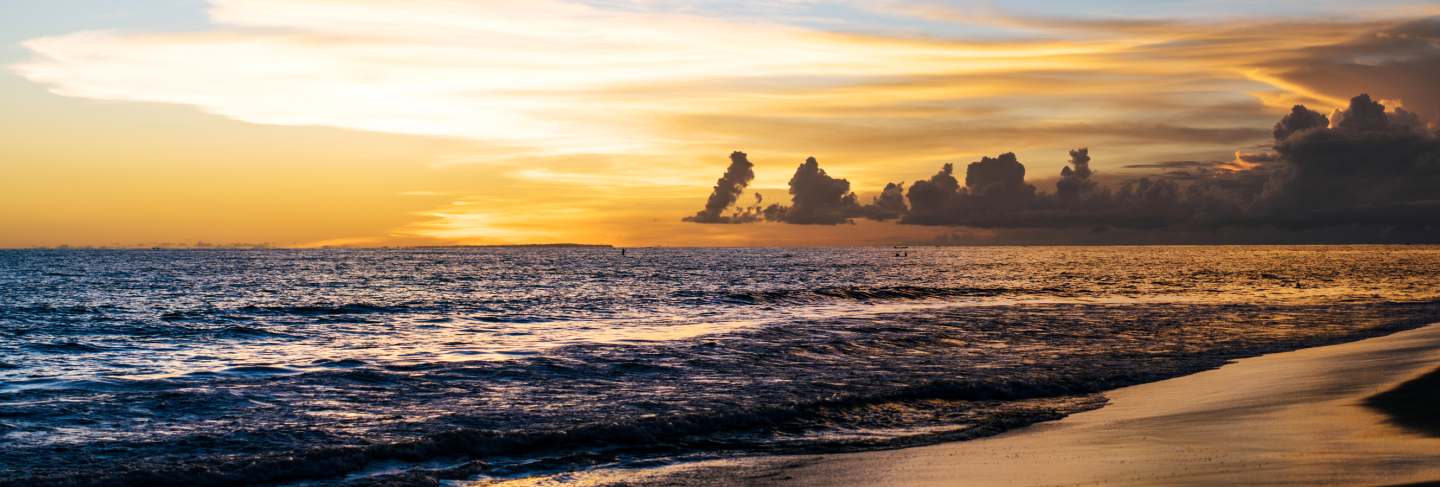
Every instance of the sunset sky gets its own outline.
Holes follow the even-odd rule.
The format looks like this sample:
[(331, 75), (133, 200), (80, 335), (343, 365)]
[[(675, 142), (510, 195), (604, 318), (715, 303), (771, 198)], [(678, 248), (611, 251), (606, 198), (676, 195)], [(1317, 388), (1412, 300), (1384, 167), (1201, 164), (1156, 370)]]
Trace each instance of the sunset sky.
[(680, 221), (700, 208), (735, 150), (748, 152), (756, 177), (749, 187), (770, 202), (788, 203), (787, 182), (808, 155), (867, 202), (887, 183), (928, 179), (944, 163), (964, 164), (1006, 152), (1016, 153), (1030, 183), (1049, 192), (1073, 148), (1088, 147), (1100, 180), (1159, 172), (1179, 161), (1224, 163), (1273, 143), (1272, 126), (1297, 103), (1327, 115), (1361, 92), (1433, 122), (1440, 113), (1433, 72), (1406, 62), (1435, 59), (1436, 38), (1388, 51), (1380, 48), (1414, 34), (1395, 26), (1440, 16), (1440, 4), (1416, 1), (1208, 1), (1104, 2), (541, 0), (11, 0), (0, 7), (0, 247), (241, 243), (304, 246), (354, 246), (579, 242), (624, 245), (841, 245), (985, 239), (995, 230), (860, 220), (841, 225), (706, 225)]

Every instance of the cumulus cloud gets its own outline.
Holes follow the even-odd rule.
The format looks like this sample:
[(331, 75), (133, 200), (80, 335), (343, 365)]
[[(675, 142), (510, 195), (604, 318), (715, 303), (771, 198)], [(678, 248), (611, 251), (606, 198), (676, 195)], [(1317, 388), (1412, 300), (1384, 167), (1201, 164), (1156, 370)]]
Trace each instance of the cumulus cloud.
[(946, 163), (930, 178), (913, 182), (906, 193), (903, 183), (889, 183), (871, 205), (859, 206), (846, 180), (829, 177), (812, 157), (799, 167), (790, 183), (794, 207), (772, 206), (765, 211), (765, 219), (790, 223), (841, 223), (856, 217), (897, 218), (904, 224), (1012, 229), (1117, 228), (1193, 232), (1199, 229), (1254, 229), (1271, 238), (1276, 230), (1318, 235), (1313, 229), (1333, 228), (1342, 235), (1354, 236), (1359, 228), (1370, 228), (1385, 238), (1435, 240), (1440, 223), (1440, 135), (1419, 123), (1416, 114), (1399, 109), (1391, 110), (1365, 94), (1352, 98), (1346, 108), (1329, 117), (1299, 105), (1274, 125), (1275, 144), (1259, 151), (1237, 151), (1233, 161), (1180, 161), (1139, 166), (1166, 168), (1169, 172), (1130, 180), (1108, 187), (1093, 180), (1092, 158), (1088, 148), (1073, 149), (1052, 193), (1040, 191), (1025, 181), (1025, 167), (1013, 152), (969, 163), (963, 181), (957, 177), (954, 164)]
[(900, 219), (902, 223), (921, 224), (945, 224), (950, 217), (959, 213), (962, 207), (965, 194), (954, 174), (953, 164), (947, 163), (942, 166), (941, 170), (928, 179), (914, 182), (907, 194), (910, 204), (910, 212)]
[(985, 157), (968, 165), (965, 180), (966, 187), (973, 196), (975, 207), (985, 209), (1004, 210), (1028, 204), (1035, 197), (1035, 188), (1024, 181), (1025, 168), (1018, 160), (1014, 153), (1004, 153), (995, 158)]
[(789, 182), (789, 192), (792, 198), (792, 206), (773, 205), (765, 210), (765, 216), (768, 220), (799, 224), (837, 224), (850, 222), (852, 218), (861, 214), (861, 207), (858, 203), (856, 195), (850, 191), (850, 184), (847, 180), (831, 177), (820, 167), (818, 162), (814, 157), (810, 157), (798, 167)]
[(1080, 148), (1069, 151), (1070, 159), (1067, 166), (1062, 169), (1060, 178), (1057, 182), (1057, 196), (1064, 201), (1073, 201), (1094, 190), (1096, 185), (1090, 178), (1092, 171), (1089, 166), (1090, 158), (1088, 148)]
[(742, 152), (736, 152), (731, 155), (732, 163), (723, 177), (717, 182), (705, 209), (682, 220), (699, 223), (754, 223), (764, 221), (806, 225), (832, 225), (852, 223), (856, 217), (876, 220), (888, 220), (903, 217), (907, 212), (903, 183), (888, 183), (879, 195), (875, 196), (870, 204), (860, 204), (847, 179), (830, 176), (813, 156), (800, 164), (789, 181), (790, 204), (772, 204), (764, 207), (762, 194), (754, 193), (755, 200), (752, 206), (734, 208), (728, 215), (724, 212), (734, 204), (753, 177), (753, 166)]
[(744, 152), (736, 151), (730, 155), (730, 163), (722, 177), (718, 179), (703, 209), (691, 216), (685, 217), (684, 221), (700, 223), (739, 223), (753, 221), (755, 217), (750, 212), (742, 211), (734, 215), (722, 215), (725, 210), (736, 203), (743, 191), (754, 178), (753, 165)]
[(888, 220), (900, 218), (908, 212), (909, 208), (905, 201), (904, 182), (894, 183), (886, 183), (881, 193), (872, 199), (871, 203), (861, 209), (864, 217), (876, 220)]
[(1290, 113), (1286, 115), (1274, 125), (1273, 135), (1276, 140), (1282, 140), (1299, 131), (1317, 128), (1324, 128), (1329, 126), (1329, 120), (1325, 115), (1309, 109), (1302, 105), (1295, 105)]
[(1298, 132), (1276, 141), (1275, 149), (1285, 163), (1269, 182), (1260, 204), (1263, 217), (1292, 225), (1314, 225), (1355, 223), (1440, 224), (1440, 141), (1434, 132), (1415, 126), (1413, 115), (1401, 110), (1389, 111), (1365, 94), (1351, 99), (1349, 106), (1332, 117), (1332, 127)]
[(955, 177), (953, 164), (944, 164), (940, 171), (929, 179), (915, 182), (909, 189), (910, 211), (900, 219), (902, 223), (930, 225), (988, 225), (995, 219), (1019, 209), (1028, 208), (1036, 199), (1036, 189), (1024, 181), (1025, 169), (1013, 153), (1005, 153), (993, 158), (987, 156), (967, 166), (963, 188)]

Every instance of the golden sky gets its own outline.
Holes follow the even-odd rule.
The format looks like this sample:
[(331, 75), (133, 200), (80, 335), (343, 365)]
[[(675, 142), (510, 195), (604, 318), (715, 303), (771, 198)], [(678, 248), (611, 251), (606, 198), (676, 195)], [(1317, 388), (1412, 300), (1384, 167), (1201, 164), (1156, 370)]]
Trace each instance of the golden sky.
[[(215, 0), (198, 4), (159, 2), (144, 14), (164, 20), (188, 7), (196, 20), (168, 22), (97, 17), (88, 25), (57, 25), (12, 39), (0, 85), (0, 247), (212, 242), (309, 246), (582, 242), (630, 245), (824, 245), (920, 242), (965, 230), (868, 222), (835, 226), (690, 224), (679, 220), (700, 208), (733, 149), (749, 152), (758, 177), (750, 189), (781, 203), (794, 167), (812, 154), (866, 200), (888, 182), (924, 179), (945, 162), (963, 163), (1014, 150), (1037, 185), (1059, 173), (1069, 148), (1089, 146), (1098, 173), (1122, 174), (1127, 164), (1179, 160), (1222, 160), (1270, 139), (1269, 126), (1297, 102), (1328, 113), (1354, 94), (1295, 75), (1286, 64), (1405, 20), (1440, 13), (1432, 6), (1389, 3), (1364, 8), (1319, 2), (1295, 11), (1229, 2), (1181, 2), (1145, 9), (1018, 6), (1011, 12), (988, 3), (883, 1), (873, 2), (667, 2), (663, 1)], [(22, 1), (7, 14), (57, 15)], [(1404, 93), (1371, 93), (1393, 105), (1405, 105)]]

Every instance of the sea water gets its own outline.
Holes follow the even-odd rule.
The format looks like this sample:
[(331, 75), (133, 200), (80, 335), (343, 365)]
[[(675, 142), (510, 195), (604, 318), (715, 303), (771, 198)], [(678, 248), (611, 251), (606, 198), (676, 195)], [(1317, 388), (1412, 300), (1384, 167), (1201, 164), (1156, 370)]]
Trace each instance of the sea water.
[(1368, 337), (1440, 320), (1440, 246), (962, 247), (779, 249), (441, 248), (362, 250), (0, 250), (0, 485), (205, 485), (397, 483), (513, 477), (605, 467), (643, 466), (724, 456), (861, 450), (970, 439), (1104, 405), (1103, 390), (1211, 369), (1237, 357)]

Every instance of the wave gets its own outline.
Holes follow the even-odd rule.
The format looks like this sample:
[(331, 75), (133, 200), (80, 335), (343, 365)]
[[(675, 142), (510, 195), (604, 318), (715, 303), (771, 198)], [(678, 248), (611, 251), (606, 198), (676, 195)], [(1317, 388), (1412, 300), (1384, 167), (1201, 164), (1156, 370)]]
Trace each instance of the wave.
[(237, 320), (244, 319), (248, 316), (295, 316), (318, 317), (349, 315), (392, 314), (416, 311), (421, 309), (408, 305), (382, 305), (360, 302), (355, 303), (287, 305), (249, 305), (233, 308), (215, 308), (180, 310), (172, 310), (161, 313), (159, 317), (162, 321), (179, 322), (204, 321), (217, 319), (226, 320)]
[[(561, 348), (538, 357), (509, 361), (389, 363), (382, 359), (308, 360), (294, 366), (228, 369), (212, 375), (157, 383), (160, 394), (134, 394), (70, 415), (66, 421), (109, 420), (146, 412), (157, 422), (195, 427), (176, 436), (148, 435), (126, 440), (96, 440), (60, 453), (45, 443), (8, 453), (12, 474), (0, 473), (0, 485), (65, 485), (80, 477), (96, 485), (242, 485), (360, 478), (400, 471), (421, 481), (512, 475), (619, 463), (736, 454), (850, 451), (975, 438), (1103, 405), (1103, 390), (1197, 372), (1233, 358), (1375, 335), (1435, 321), (1440, 303), (1419, 302), (1350, 307), (1284, 307), (1257, 305), (1096, 306), (1075, 304), (957, 307), (940, 312), (880, 314), (861, 320), (786, 323), (656, 346), (590, 345)], [(103, 466), (86, 463), (96, 452), (125, 452)], [(300, 412), (318, 418), (296, 425)], [(443, 461), (458, 467), (434, 468)]]
[(234, 308), (200, 308), (200, 310), (172, 310), (159, 314), (162, 321), (189, 321), (220, 317), (232, 317), (236, 314), (259, 314), (259, 316), (283, 316), (287, 314), (294, 316), (334, 316), (334, 314), (373, 314), (404, 313), (417, 310), (411, 305), (389, 305), (366, 303), (345, 303), (341, 304), (315, 304), (267, 305), (249, 304)]
[(401, 305), (380, 305), (368, 303), (347, 303), (343, 304), (284, 305), (280, 306), (259, 306), (253, 305), (236, 308), (242, 312), (268, 314), (313, 315), (371, 314), (398, 313), (412, 310), (412, 307)]
[(969, 297), (990, 297), (1018, 293), (1015, 289), (999, 287), (935, 287), (913, 286), (887, 286), (883, 287), (822, 287), (811, 289), (782, 289), (725, 293), (719, 297), (721, 301), (732, 304), (809, 304), (836, 301), (856, 301), (861, 302), (914, 300)]
[(93, 306), (79, 305), (60, 305), (39, 304), (35, 305), (15, 306), (0, 306), (0, 317), (11, 316), (23, 316), (27, 315), (38, 316), (71, 316), (101, 314), (118, 311), (124, 311), (124, 308), (110, 305), (97, 305)]
[(297, 374), (301, 373), (300, 371), (289, 367), (281, 366), (251, 365), (230, 367), (219, 371), (220, 374), (242, 376), (267, 376), (293, 374)]
[(72, 340), (65, 340), (56, 342), (36, 343), (27, 344), (25, 347), (38, 352), (56, 354), (79, 353), (93, 353), (107, 350), (103, 347)]
[[(154, 391), (163, 390), (170, 385), (167, 380), (138, 380), (118, 378), (78, 379), (61, 379), (52, 377), (0, 382), (0, 390), (14, 394), (32, 392), (43, 394), (70, 393), (76, 392), (87, 393), (117, 393), (141, 391)], [(55, 410), (33, 410), (27, 413), (15, 408), (6, 410), (0, 407), (0, 417), (9, 416), (43, 416), (55, 414)]]
[(366, 361), (350, 358), (345, 359), (334, 360), (330, 359), (317, 359), (311, 363), (312, 366), (334, 368), (347, 368), (362, 367), (368, 365)]
[[(416, 467), (442, 459), (460, 460), (458, 467), (425, 470), (420, 468), (403, 475), (457, 480), (481, 474), (507, 475), (545, 469), (582, 466), (600, 460), (611, 461), (618, 455), (653, 455), (676, 454), (698, 449), (782, 453), (862, 450), (927, 442), (976, 438), (1102, 406), (1105, 401), (1095, 393), (1111, 386), (1110, 382), (1061, 382), (1049, 383), (954, 381), (903, 387), (882, 394), (850, 395), (807, 402), (758, 407), (737, 411), (642, 417), (615, 421), (599, 421), (563, 429), (535, 431), (509, 429), (459, 428), (431, 433), (413, 440), (268, 453), (239, 461), (205, 458), (175, 464), (141, 460), (88, 478), (87, 485), (181, 486), (186, 485), (247, 485), (328, 480), (364, 472), (379, 465), (392, 472), (399, 463)], [(861, 415), (882, 422), (901, 415), (906, 426), (913, 426), (914, 414), (897, 414), (900, 410), (936, 408), (936, 401), (948, 401), (944, 408), (970, 411), (985, 407), (983, 400), (1005, 405), (983, 420), (935, 437), (907, 437), (876, 441), (845, 439), (788, 447), (765, 441), (768, 434), (783, 431), (792, 434), (826, 428)], [(0, 480), (0, 486), (68, 484), (75, 479), (62, 475)], [(386, 374), (365, 370), (318, 375), (372, 383)], [(525, 460), (507, 464), (494, 461), (505, 457)], [(880, 408), (890, 414), (870, 414), (865, 408)], [(1039, 401), (1026, 407), (1014, 407), (1016, 402)]]
[(515, 314), (499, 314), (497, 315), (482, 315), (472, 316), (468, 318), (469, 320), (486, 323), (511, 323), (518, 324), (541, 323), (560, 321), (564, 320), (563, 317), (540, 314), (517, 315)]
[(298, 337), (289, 334), (271, 331), (249, 326), (233, 325), (235, 326), (228, 326), (212, 331), (215, 336), (223, 338), (249, 339), (256, 338), (276, 338), (293, 339)]

